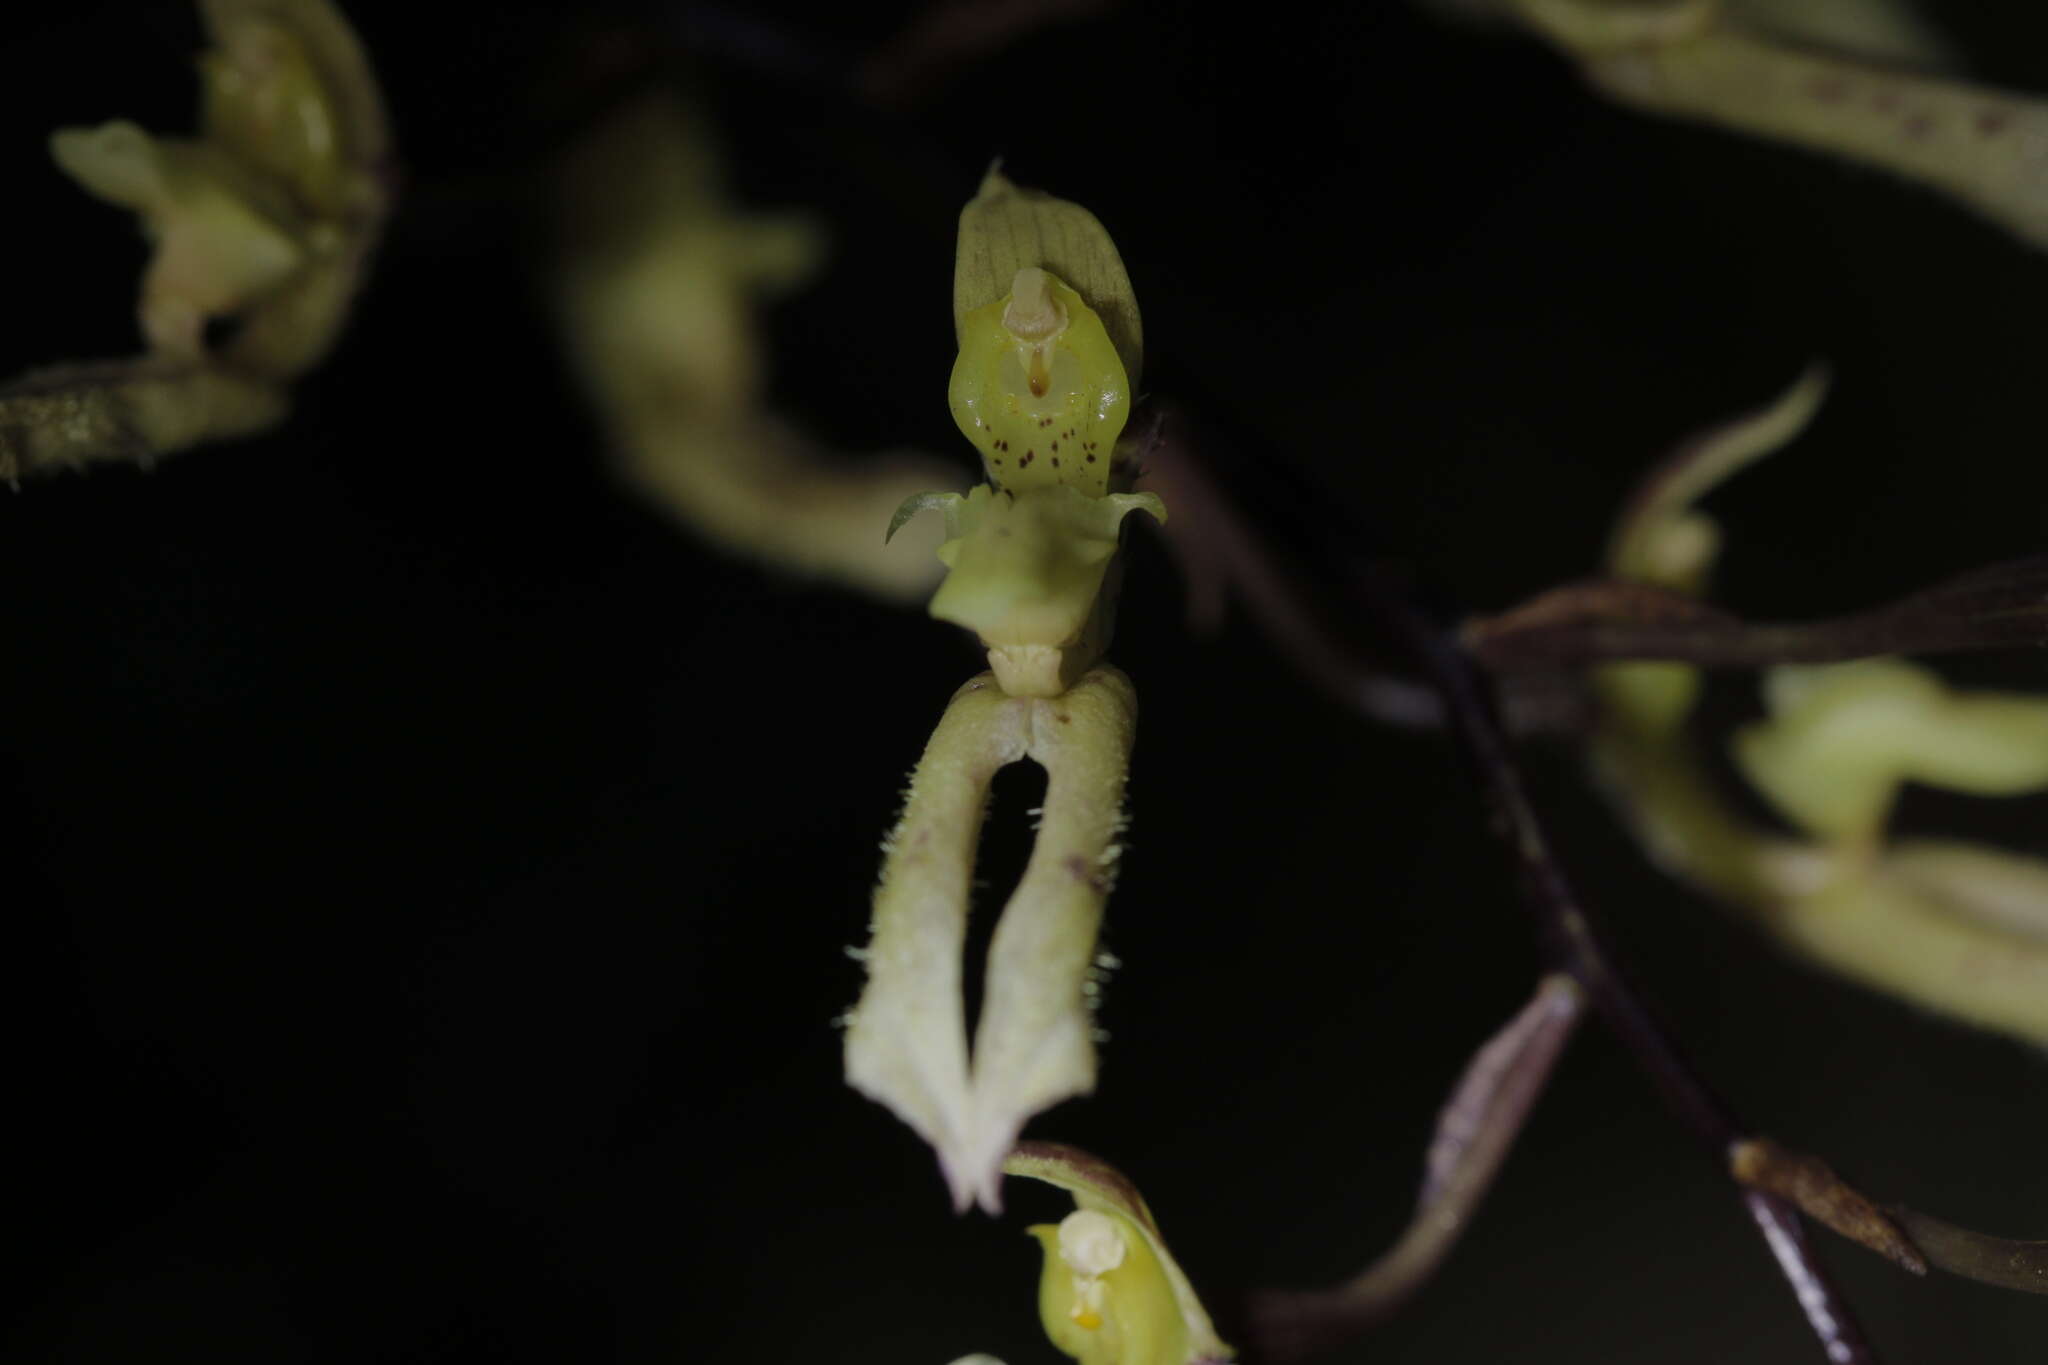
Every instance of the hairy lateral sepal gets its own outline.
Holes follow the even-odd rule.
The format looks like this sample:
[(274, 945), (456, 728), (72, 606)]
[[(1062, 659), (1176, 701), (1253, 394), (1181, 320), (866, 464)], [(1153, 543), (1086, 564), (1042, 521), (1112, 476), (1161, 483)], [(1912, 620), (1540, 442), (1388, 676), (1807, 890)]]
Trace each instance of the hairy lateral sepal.
[[(956, 1208), (1000, 1209), (1000, 1165), (1030, 1116), (1064, 1099), (1093, 1091), (1097, 1067), (1088, 997), (1097, 935), (1113, 879), (1123, 794), (1136, 718), (1135, 694), (1125, 675), (1104, 665), (1057, 698), (1010, 696), (986, 673), (956, 692), (916, 770), (902, 819), (892, 834), (875, 899), (866, 988), (849, 1021), (845, 1050), (847, 1081), (897, 1114), (935, 1149)], [(975, 850), (990, 782), (999, 768), (1025, 757), (1038, 761), (1047, 771), (1047, 793), (1031, 858), (999, 921), (987, 963), (985, 1001), (970, 1057), (962, 991), (962, 957)]]

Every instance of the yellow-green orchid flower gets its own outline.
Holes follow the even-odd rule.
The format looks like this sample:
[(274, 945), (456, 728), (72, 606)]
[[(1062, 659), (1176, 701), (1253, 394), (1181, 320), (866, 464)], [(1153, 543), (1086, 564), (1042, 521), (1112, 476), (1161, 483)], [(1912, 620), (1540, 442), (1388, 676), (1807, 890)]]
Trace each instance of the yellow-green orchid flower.
[[(1114, 442), (1137, 353), (1137, 312), (1120, 262), (1099, 223), (1078, 206), (1017, 190), (993, 171), (962, 215), (954, 307), (963, 347), (953, 394), (964, 432), (1016, 432), (983, 448), (995, 487), (912, 496), (896, 513), (889, 535), (922, 509), (944, 510), (947, 537), (938, 554), (949, 570), (930, 611), (977, 632), (993, 669), (956, 692), (919, 763), (875, 893), (866, 989), (848, 1019), (845, 1059), (848, 1082), (893, 1111), (935, 1148), (956, 1206), (1000, 1207), (1000, 1163), (1033, 1113), (1094, 1087), (1096, 1067), (1090, 1006), (1096, 987), (1096, 936), (1113, 878), (1137, 705), (1130, 680), (1100, 660), (1112, 628), (1120, 523), (1136, 507), (1164, 517), (1157, 495), (1111, 491), (1113, 460), (1087, 460), (1090, 444)], [(998, 924), (989, 955), (986, 997), (970, 1057), (961, 991), (961, 958), (978, 835), (995, 771), (1028, 757), (1045, 767), (1048, 785), (1030, 861)], [(1003, 458), (1028, 429), (1049, 434), (1045, 466)], [(1057, 475), (1050, 455), (1053, 432), (1063, 441)]]
[(1134, 1185), (1115, 1168), (1079, 1149), (1051, 1143), (1023, 1143), (1004, 1163), (1006, 1173), (1045, 1181), (1072, 1193), (1077, 1208), (1056, 1225), (1035, 1225), (1028, 1230), (1045, 1252), (1038, 1300), (1042, 1323), (1055, 1346), (1084, 1365), (1200, 1365), (1231, 1360), (1235, 1352), (1221, 1340), (1186, 1275), (1169, 1252), (1152, 1215)]
[[(1771, 831), (1735, 808), (1707, 768), (1686, 726), (1702, 689), (1699, 669), (1671, 661), (1610, 664), (1595, 673), (1604, 715), (1592, 749), (1595, 767), (1649, 851), (1662, 865), (1748, 910), (1778, 940), (1834, 970), (1953, 1018), (2048, 1043), (2048, 863), (2014, 852), (1955, 841), (1887, 838), (1884, 826), (1898, 789), (1908, 781), (1982, 795), (2014, 795), (2048, 787), (2048, 698), (1954, 690), (1924, 666), (1878, 657), (1843, 664), (1776, 667), (1763, 680), (1769, 716), (1733, 736), (1735, 764), (1793, 828)], [(1826, 384), (1815, 369), (1768, 408), (1707, 435), (1653, 477), (1620, 519), (1608, 558), (1613, 576), (1696, 595), (1704, 592), (1720, 546), (1720, 528), (1693, 504), (1723, 480), (1792, 439), (1818, 407)]]

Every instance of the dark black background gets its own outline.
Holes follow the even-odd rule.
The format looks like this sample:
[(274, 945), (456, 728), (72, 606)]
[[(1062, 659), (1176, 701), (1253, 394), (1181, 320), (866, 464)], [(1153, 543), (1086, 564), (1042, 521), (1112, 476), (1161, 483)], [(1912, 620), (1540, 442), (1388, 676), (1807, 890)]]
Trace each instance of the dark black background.
[[(831, 74), (906, 23), (914, 6), (619, 9), (352, 5), (388, 87), (409, 193), (348, 339), (274, 436), (0, 495), (0, 897), (5, 916), (8, 1360), (942, 1362), (975, 1348), (1043, 1362), (1023, 1220), (952, 1219), (929, 1157), (896, 1121), (840, 1086), (833, 1017), (852, 1001), (876, 848), (908, 765), (975, 652), (946, 626), (717, 559), (613, 486), (550, 331), (543, 171), (575, 99), (579, 36), (629, 20), (719, 118), (745, 198), (815, 211), (836, 245), (829, 275), (773, 316), (777, 399), (837, 444), (965, 452), (944, 411), (952, 221), (987, 161), (1094, 208), (1119, 240), (1146, 314), (1149, 388), (1193, 403), (1256, 460), (1297, 469), (1379, 534), (1385, 552), (1476, 607), (1497, 607), (1594, 566), (1605, 525), (1636, 472), (1679, 435), (1758, 403), (1824, 355), (1839, 383), (1811, 434), (1716, 500), (1729, 531), (1723, 597), (1764, 616), (1838, 611), (2041, 543), (2048, 259), (1946, 204), (1866, 171), (1603, 107), (1537, 47), (1442, 25), (1408, 6), (1133, 7), (1021, 40), (903, 113), (838, 94)], [(1045, 1115), (1031, 1131), (1094, 1148), (1138, 1178), (1197, 1280), (1218, 1285), (1327, 1283), (1364, 1264), (1405, 1219), (1434, 1109), (1465, 1056), (1524, 996), (1536, 959), (1506, 876), (1443, 742), (1364, 728), (1302, 687), (1243, 624), (1192, 639), (1169, 560), (1138, 540), (1115, 654), (1144, 703), (1101, 1094)], [(1569, 858), (1698, 1062), (1762, 1128), (1828, 1156), (1874, 1191), (1996, 1232), (2048, 1236), (2048, 1075), (2038, 1051), (1943, 1024), (1800, 967), (1647, 868), (1557, 751), (1534, 769)], [(1343, 1357), (1363, 1361), (1813, 1361), (1820, 1357), (1725, 1183), (1604, 1036), (1582, 1038), (1469, 1239), (1413, 1310)], [(121, 116), (186, 127), (196, 26), (176, 5), (19, 6), (0, 35), (1, 371), (128, 350), (141, 245), (129, 220), (69, 188), (41, 148), (48, 128)], [(2032, 1361), (2048, 1346), (2048, 1304), (1951, 1281), (1912, 1282), (1858, 1250), (1826, 1249), (1890, 1361)], [(1984, 79), (2048, 90), (2048, 23), (2015, 4), (1944, 11)], [(1028, 781), (999, 790), (991, 876), (1018, 865)], [(1959, 676), (2037, 680), (2032, 658), (1971, 663)], [(1908, 814), (1981, 829), (1975, 806), (1919, 803)], [(2022, 842), (2041, 807), (1994, 814)], [(1017, 1213), (1056, 1215), (1059, 1201), (1018, 1190)]]

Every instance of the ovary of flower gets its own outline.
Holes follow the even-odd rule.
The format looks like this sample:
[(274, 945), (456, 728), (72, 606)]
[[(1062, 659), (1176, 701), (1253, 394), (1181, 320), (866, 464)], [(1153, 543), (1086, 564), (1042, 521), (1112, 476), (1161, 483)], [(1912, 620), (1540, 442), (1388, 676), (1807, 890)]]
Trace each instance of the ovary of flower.
[[(1093, 1090), (1096, 1068), (1088, 993), (1098, 927), (1113, 878), (1124, 785), (1137, 716), (1129, 679), (1109, 666), (1098, 666), (1064, 694), (1052, 699), (1006, 695), (991, 674), (978, 676), (954, 695), (917, 768), (901, 820), (888, 839), (867, 952), (868, 984), (848, 1023), (845, 1057), (848, 1083), (895, 1112), (936, 1150), (956, 1207), (1000, 1208), (1000, 1165), (1028, 1117), (1060, 1100)], [(999, 768), (1025, 758), (1047, 769), (1046, 795), (1031, 858), (999, 921), (989, 952), (985, 996), (970, 1063), (961, 987), (962, 955), (976, 847), (991, 780)]]

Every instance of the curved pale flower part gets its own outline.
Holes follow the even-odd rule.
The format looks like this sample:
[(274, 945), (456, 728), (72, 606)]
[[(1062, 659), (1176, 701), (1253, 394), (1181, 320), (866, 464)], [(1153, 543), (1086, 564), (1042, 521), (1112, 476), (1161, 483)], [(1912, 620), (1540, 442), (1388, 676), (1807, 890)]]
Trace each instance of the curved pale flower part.
[(1815, 361), (1783, 393), (1764, 406), (1685, 441), (1643, 481), (1618, 518), (1607, 549), (1607, 570), (1615, 577), (1702, 596), (1720, 547), (1720, 531), (1712, 519), (1693, 509), (1696, 502), (1731, 477), (1792, 442), (1814, 418), (1826, 396), (1830, 380), (1827, 366)]
[(1796, 44), (1898, 67), (1937, 71), (1954, 69), (1960, 62), (1951, 42), (1928, 24), (1910, 0), (1723, 0), (1723, 8), (1730, 21)]
[(2048, 699), (2015, 694), (1967, 693), (1950, 690), (1932, 670), (1896, 659), (1869, 659), (1836, 665), (1779, 667), (1766, 673), (1764, 690), (1771, 717), (1737, 731), (1732, 748), (1740, 771), (1793, 823), (1826, 841), (1877, 839), (1900, 787), (1908, 781), (1976, 795), (2017, 795), (2048, 788)]
[(1059, 698), (1030, 700), (1031, 730), (1027, 754), (1046, 770), (1047, 785), (1030, 859), (998, 922), (988, 955), (983, 1004), (975, 1035), (974, 1066), (978, 1142), (976, 1165), (992, 1171), (1012, 1146), (1028, 1117), (1071, 1096), (1093, 1092), (1096, 1075), (1092, 992), (1098, 987), (1096, 940), (1121, 853), (1124, 791), (1136, 725), (1136, 694), (1126, 675), (1104, 664)]
[(247, 311), (221, 358), (240, 368), (290, 381), (322, 361), (340, 338), (393, 206), (391, 134), (381, 94), (361, 42), (330, 0), (200, 0), (212, 47), (201, 61), (204, 90), (202, 137), (259, 178), (260, 195), (277, 201), (300, 223), (307, 264)]
[[(868, 983), (848, 1022), (844, 1056), (848, 1083), (896, 1113), (935, 1149), (956, 1207), (1000, 1208), (999, 1165), (1029, 1116), (1063, 1099), (1092, 1090), (1097, 1076), (1090, 1007), (1096, 938), (1118, 855), (1122, 796), (1136, 721), (1135, 693), (1122, 673), (1104, 665), (1057, 699), (1007, 696), (986, 673), (956, 693), (916, 769), (902, 819), (889, 837), (866, 951)], [(983, 1008), (970, 1067), (961, 985), (963, 947), (975, 852), (990, 782), (1000, 767), (1028, 756), (1046, 767), (1047, 788), (1038, 834), (1025, 872), (1003, 911), (989, 955)]]
[[(1594, 671), (1604, 713), (1590, 753), (1595, 771), (1650, 856), (1668, 870), (1753, 913), (1759, 924), (1795, 951), (1855, 980), (1947, 1016), (2048, 1044), (2048, 864), (2015, 853), (1950, 842), (1879, 842), (1899, 783), (1913, 781), (1984, 795), (2012, 794), (2048, 788), (2048, 700), (2023, 695), (1956, 693), (1925, 668), (1888, 658), (1844, 664), (1773, 669), (1765, 680), (1771, 717), (1734, 737), (1736, 764), (1805, 837), (1790, 837), (1762, 827), (1731, 803), (1686, 729), (1701, 688), (1698, 669), (1669, 661), (1610, 665)], [(1692, 501), (1798, 432), (1820, 397), (1819, 377), (1812, 371), (1775, 404), (1688, 444), (1651, 476), (1620, 519), (1609, 553), (1615, 576), (1697, 593), (1709, 578), (1720, 538), (1712, 522), (1692, 510)]]
[(1842, 865), (1817, 890), (1782, 896), (1767, 920), (1782, 941), (1838, 972), (1927, 1009), (1974, 1025), (2048, 1044), (2048, 869), (2035, 859), (1978, 846), (1906, 843), (1861, 865)]
[(201, 59), (204, 94), (202, 121), (208, 140), (229, 151), (241, 162), (287, 185), (294, 199), (319, 216), (343, 218), (362, 211), (381, 212), (383, 194), (377, 179), (391, 153), (388, 121), (364, 51), (340, 13), (324, 0), (199, 0), (213, 46)]
[[(1824, 22), (1799, 15), (1811, 0), (1757, 0), (1725, 6), (1704, 0), (1495, 0), (1476, 7), (1516, 19), (1578, 61), (1589, 84), (1618, 103), (1651, 113), (1715, 125), (1880, 168), (1953, 198), (2037, 247), (2048, 247), (2048, 178), (2041, 175), (2039, 146), (2048, 133), (2048, 101), (1899, 68), (1899, 47), (1928, 49), (1913, 55), (1920, 66), (1936, 55), (1923, 34), (1869, 13)], [(1824, 50), (1831, 27), (1840, 42), (1882, 54), (1868, 60), (1849, 50)], [(1868, 3), (1835, 7), (1875, 12)]]
[(1067, 485), (1050, 485), (1014, 494), (980, 485), (966, 495), (920, 494), (904, 503), (891, 525), (891, 534), (920, 509), (944, 510), (947, 534), (937, 553), (949, 572), (929, 606), (932, 616), (971, 629), (987, 647), (990, 664), (1006, 693), (1050, 698), (1064, 692), (1100, 660), (1113, 633), (1120, 523), (1132, 510), (1144, 510), (1163, 523), (1166, 510), (1156, 494), (1114, 494), (1092, 498)]
[(914, 772), (902, 818), (883, 844), (886, 857), (874, 901), (870, 940), (862, 955), (868, 984), (847, 1023), (844, 1051), (846, 1080), (855, 1089), (885, 1105), (938, 1152), (957, 1209), (981, 1197), (985, 1183), (972, 1167), (978, 1113), (970, 1085), (962, 979), (962, 956), (974, 861), (990, 784), (997, 770), (1022, 757), (1029, 745), (1029, 707), (1006, 697), (987, 675), (971, 680), (953, 696)]
[(65, 129), (51, 135), (50, 151), (59, 168), (96, 197), (139, 214), (156, 246), (144, 277), (137, 313), (152, 351), (168, 356), (198, 358), (204, 351), (203, 329), (207, 319), (235, 314), (286, 282), (307, 260), (295, 224), (256, 207), (227, 158), (199, 143), (156, 139), (131, 122), (115, 121), (93, 129)]
[[(1802, 850), (1793, 841), (1773, 838), (1728, 808), (1683, 731), (1701, 690), (1700, 670), (1683, 664), (1655, 661), (1609, 665), (1593, 671), (1605, 718), (1591, 749), (1592, 767), (1651, 854), (1665, 867), (1739, 903), (1774, 900), (1780, 868), (1801, 863)], [(1815, 415), (1828, 387), (1827, 367), (1815, 362), (1770, 403), (1683, 441), (1642, 480), (1618, 516), (1606, 552), (1607, 571), (1614, 577), (1702, 596), (1720, 549), (1720, 527), (1693, 505), (1721, 483), (1794, 440)]]
[(1621, 672), (1667, 665), (1626, 665), (1601, 671), (1609, 710), (1593, 750), (1596, 770), (1650, 857), (1669, 871), (1754, 914), (1759, 925), (1797, 953), (1852, 979), (1948, 1017), (2048, 1045), (2048, 864), (2023, 855), (1966, 843), (1909, 840), (1885, 849), (1855, 839), (1836, 846), (1798, 841), (1765, 829), (1738, 812), (1705, 767), (1704, 759), (1681, 729), (1659, 723), (1641, 724), (1628, 708), (1631, 689), (1613, 685)]
[(1648, 46), (1694, 38), (1708, 29), (1722, 8), (1717, 0), (1562, 0), (1509, 0), (1510, 4), (1534, 30), (1567, 49), (1581, 53), (1601, 53), (1641, 49)]
[(826, 253), (822, 231), (806, 219), (746, 213), (727, 194), (714, 135), (688, 103), (666, 94), (641, 100), (608, 119), (565, 159), (558, 200), (563, 247), (557, 294), (571, 361), (605, 424), (610, 454), (626, 480), (700, 536), (726, 552), (905, 603), (926, 595), (939, 577), (928, 555), (938, 538), (920, 528), (907, 545), (884, 546), (874, 529), (907, 495), (958, 476), (944, 463), (902, 451), (842, 460), (772, 413), (766, 401), (768, 350), (759, 319), (764, 300), (795, 287), (818, 269)]
[(2048, 863), (1968, 842), (1931, 839), (1904, 839), (1889, 848), (1884, 857), (1884, 874), (1951, 914), (2006, 933), (2048, 944)]
[(1168, 1250), (1154, 1218), (1131, 1181), (1109, 1164), (1077, 1148), (1051, 1143), (1023, 1143), (1003, 1163), (1004, 1173), (1052, 1183), (1075, 1197), (1076, 1211), (1057, 1225), (1037, 1225), (1028, 1230), (1040, 1243), (1046, 1256), (1040, 1286), (1040, 1317), (1056, 1347), (1085, 1365), (1209, 1365), (1234, 1359), (1235, 1351), (1222, 1341), (1187, 1277)]

